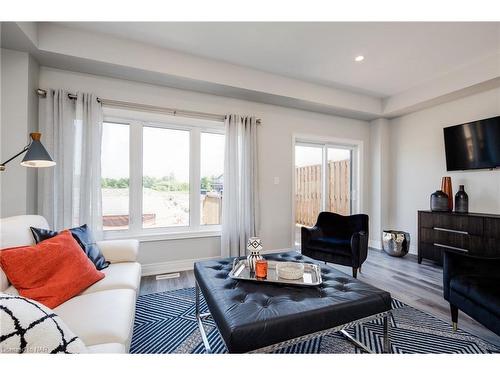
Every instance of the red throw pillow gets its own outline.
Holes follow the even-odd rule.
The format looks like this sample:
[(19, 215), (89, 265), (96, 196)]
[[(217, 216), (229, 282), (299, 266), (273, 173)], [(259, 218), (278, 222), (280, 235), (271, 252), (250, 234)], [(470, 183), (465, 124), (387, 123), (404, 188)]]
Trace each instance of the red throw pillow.
[(76, 295), (104, 277), (104, 274), (96, 269), (68, 230), (65, 230), (59, 234), (35, 245), (5, 249), (0, 251), (0, 265), (10, 281), (17, 290), (21, 296), (35, 300), (50, 308), (54, 308)]

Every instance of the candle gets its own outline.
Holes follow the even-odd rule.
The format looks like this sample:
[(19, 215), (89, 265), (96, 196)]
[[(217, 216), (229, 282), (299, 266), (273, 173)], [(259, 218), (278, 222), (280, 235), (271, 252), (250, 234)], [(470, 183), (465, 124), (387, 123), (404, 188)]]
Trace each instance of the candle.
[(265, 259), (261, 259), (256, 261), (255, 266), (256, 269), (255, 274), (257, 278), (266, 278), (267, 276), (268, 263)]

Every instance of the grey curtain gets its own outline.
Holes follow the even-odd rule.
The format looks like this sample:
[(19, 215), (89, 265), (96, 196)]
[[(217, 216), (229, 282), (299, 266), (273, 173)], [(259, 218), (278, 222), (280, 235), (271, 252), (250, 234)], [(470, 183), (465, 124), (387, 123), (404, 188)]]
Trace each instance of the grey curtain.
[(246, 255), (246, 242), (249, 237), (259, 236), (260, 212), (259, 186), (258, 175), (257, 125), (255, 117), (233, 115), (226, 116), (225, 125), (226, 134), (225, 149), (224, 182), (224, 188), (222, 204), (222, 222), (221, 255), (225, 257)]
[(46, 218), (53, 229), (58, 230), (78, 225), (87, 224), (99, 240), (101, 236), (102, 226), (102, 220), (100, 180), (100, 167), (102, 124), (102, 109), (95, 94), (77, 93), (77, 100), (68, 99), (68, 92), (61, 90), (47, 90), (47, 98), (40, 98), (39, 109), (39, 127), (43, 137), (43, 142), (57, 164), (54, 168), (40, 170), (38, 174), (38, 212)]

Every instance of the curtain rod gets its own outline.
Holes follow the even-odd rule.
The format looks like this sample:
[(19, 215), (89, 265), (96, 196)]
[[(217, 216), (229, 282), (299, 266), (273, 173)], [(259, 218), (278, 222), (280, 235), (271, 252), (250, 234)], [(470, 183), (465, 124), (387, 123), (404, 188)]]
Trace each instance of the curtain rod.
[[(220, 121), (224, 121), (226, 116), (225, 115), (221, 115), (209, 113), (175, 109), (166, 107), (162, 107), (122, 101), (100, 98), (98, 96), (97, 101), (103, 105), (114, 107), (133, 109), (144, 111), (169, 114), (175, 116), (180, 116)], [(38, 96), (45, 98), (47, 94), (47, 90), (41, 89), (37, 89), (36, 92)], [(77, 95), (69, 93), (68, 98), (73, 100), (77, 99)], [(261, 125), (261, 119), (256, 119), (256, 124)]]

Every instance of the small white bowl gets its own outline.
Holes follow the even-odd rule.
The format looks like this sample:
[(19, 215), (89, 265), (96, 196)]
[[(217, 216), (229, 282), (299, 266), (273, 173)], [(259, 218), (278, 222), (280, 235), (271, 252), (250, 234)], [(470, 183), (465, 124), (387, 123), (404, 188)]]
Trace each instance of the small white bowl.
[(276, 266), (276, 271), (279, 278), (291, 280), (296, 280), (302, 278), (304, 273), (304, 266), (302, 263), (292, 262), (279, 262)]

